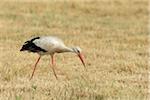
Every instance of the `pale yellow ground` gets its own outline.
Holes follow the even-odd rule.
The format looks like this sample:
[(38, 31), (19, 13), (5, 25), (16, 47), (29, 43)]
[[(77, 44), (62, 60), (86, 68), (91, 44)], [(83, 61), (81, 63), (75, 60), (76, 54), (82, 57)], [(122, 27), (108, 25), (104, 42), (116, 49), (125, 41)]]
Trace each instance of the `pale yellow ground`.
[[(148, 78), (147, 74), (148, 70), (148, 31), (147, 27), (148, 21), (148, 0), (84, 0), (66, 0), (68, 1), (60, 0), (33, 0), (35, 1), (27, 0), (1, 0), (0, 3), (0, 100), (147, 100), (148, 91)], [(57, 64), (56, 66), (68, 75), (69, 79), (58, 70), (57, 71), (59, 80), (56, 80), (49, 65), (50, 61), (50, 57), (48, 56), (43, 57), (38, 65), (35, 75), (31, 81), (29, 81), (33, 68), (34, 63), (38, 56), (37, 54), (22, 52), (19, 51), (24, 41), (34, 36), (38, 36), (39, 35), (53, 35), (62, 38), (67, 45), (71, 47), (74, 46), (82, 47), (85, 58), (88, 71), (85, 71), (84, 68), (76, 55), (69, 53), (55, 55)]]

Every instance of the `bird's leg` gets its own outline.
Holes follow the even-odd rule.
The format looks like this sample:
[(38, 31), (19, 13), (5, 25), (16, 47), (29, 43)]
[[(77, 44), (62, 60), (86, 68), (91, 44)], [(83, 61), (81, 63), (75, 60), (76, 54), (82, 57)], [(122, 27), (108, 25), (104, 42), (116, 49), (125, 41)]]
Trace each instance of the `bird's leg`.
[(34, 67), (31, 78), (30, 77), (30, 81), (32, 79), (37, 65), (41, 57), (40, 55), (36, 62), (34, 66)]
[[(68, 75), (61, 70), (57, 68), (59, 67), (56, 67), (56, 66), (54, 58), (54, 55), (51, 55), (52, 63), (52, 68), (54, 68), (55, 66), (55, 69), (59, 71), (63, 76), (64, 74), (69, 81)], [(57, 77), (54, 69), (53, 70), (54, 74), (57, 79)]]
[(58, 78), (55, 71), (54, 66), (54, 55), (51, 55), (52, 66), (51, 66), (54, 74), (56, 78), (57, 80)]

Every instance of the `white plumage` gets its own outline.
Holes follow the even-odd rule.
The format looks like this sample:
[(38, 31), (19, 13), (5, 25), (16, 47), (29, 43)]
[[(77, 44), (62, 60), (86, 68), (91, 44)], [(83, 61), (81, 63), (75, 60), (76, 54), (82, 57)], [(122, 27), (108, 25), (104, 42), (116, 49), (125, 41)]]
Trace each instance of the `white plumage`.
[[(59, 53), (68, 52), (76, 53), (79, 57), (85, 67), (85, 64), (83, 60), (83, 55), (81, 53), (81, 49), (78, 47), (70, 48), (65, 45), (62, 40), (56, 37), (48, 36), (42, 36), (40, 37), (36, 37), (29, 40), (25, 42), (20, 51), (27, 51), (37, 53), (39, 54), (39, 57), (34, 67), (34, 69), (32, 75), (30, 79), (32, 79), (32, 77), (33, 77), (36, 66), (40, 59), (42, 55), (51, 55), (52, 63), (52, 65), (54, 65), (54, 60), (53, 58), (55, 53)], [(55, 72), (54, 67), (52, 66), (53, 71), (56, 78), (57, 78), (57, 76)]]
[(64, 44), (62, 40), (56, 37), (52, 37), (48, 36), (49, 37), (44, 36), (42, 37), (39, 38), (41, 39), (37, 39), (34, 41), (33, 42), (35, 45), (47, 51), (45, 54), (53, 54), (57, 51), (62, 50), (67, 48)]

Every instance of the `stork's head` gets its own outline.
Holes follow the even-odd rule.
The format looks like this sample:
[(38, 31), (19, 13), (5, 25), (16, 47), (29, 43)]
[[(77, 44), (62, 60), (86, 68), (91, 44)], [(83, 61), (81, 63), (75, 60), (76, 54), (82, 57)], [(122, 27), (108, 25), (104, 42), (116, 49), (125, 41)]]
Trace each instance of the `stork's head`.
[(80, 47), (76, 47), (72, 48), (73, 50), (77, 55), (81, 53), (81, 51), (82, 51)]
[(73, 52), (77, 54), (81, 61), (85, 68), (84, 57), (82, 53), (82, 51), (80, 47), (75, 47), (71, 49), (73, 50)]

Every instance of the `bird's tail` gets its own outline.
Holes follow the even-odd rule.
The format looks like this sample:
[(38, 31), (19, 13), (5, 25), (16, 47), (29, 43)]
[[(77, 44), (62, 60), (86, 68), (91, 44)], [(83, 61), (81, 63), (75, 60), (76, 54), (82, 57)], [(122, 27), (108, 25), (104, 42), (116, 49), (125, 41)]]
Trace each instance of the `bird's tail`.
[(21, 51), (29, 50), (30, 46), (31, 43), (29, 42), (25, 42), (25, 43), (20, 50)]
[(23, 51), (22, 47), (20, 50), (21, 51)]
[(24, 44), (20, 50), (21, 51), (25, 51), (26, 50)]

